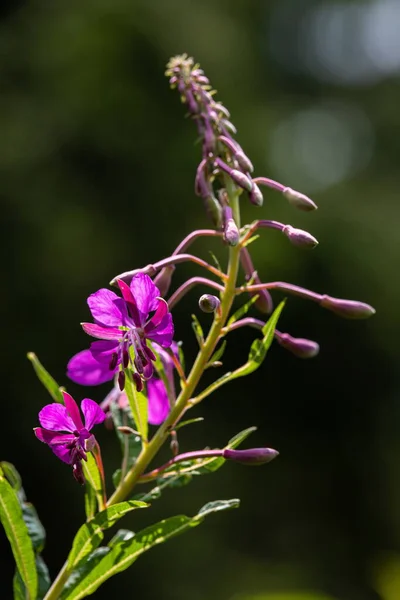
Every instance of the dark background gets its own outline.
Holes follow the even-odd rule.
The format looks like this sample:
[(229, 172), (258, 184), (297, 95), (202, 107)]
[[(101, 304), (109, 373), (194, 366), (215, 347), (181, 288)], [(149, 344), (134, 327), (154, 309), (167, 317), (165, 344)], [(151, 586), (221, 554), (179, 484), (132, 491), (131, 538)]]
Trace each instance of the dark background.
[[(194, 125), (186, 119), (176, 91), (171, 93), (163, 73), (169, 55), (186, 52), (199, 61), (232, 114), (239, 140), (255, 165), (257, 175), (271, 176), (311, 196), (319, 206), (317, 213), (303, 214), (289, 207), (276, 192), (266, 192), (262, 210), (243, 202), (243, 219), (272, 218), (310, 230), (321, 242), (314, 252), (296, 249), (274, 231), (265, 231), (253, 248), (255, 264), (264, 280), (284, 280), (341, 297), (360, 299), (375, 305), (378, 315), (366, 322), (344, 321), (308, 302), (290, 297), (281, 320), (281, 329), (320, 342), (320, 357), (302, 362), (274, 344), (267, 361), (253, 377), (230, 384), (196, 410), (206, 421), (181, 431), (181, 450), (223, 445), (237, 431), (253, 424), (260, 427), (248, 443), (279, 448), (280, 459), (261, 469), (229, 464), (217, 474), (197, 479), (185, 488), (168, 492), (151, 508), (121, 524), (136, 529), (162, 517), (180, 513), (193, 514), (208, 500), (241, 497), (241, 509), (208, 519), (200, 528), (150, 552), (96, 593), (96, 598), (118, 597), (175, 600), (398, 600), (400, 596), (400, 417), (398, 368), (399, 244), (400, 6), (397, 0), (342, 2), (315, 1), (173, 0), (24, 0), (3, 2), (0, 11), (0, 182), (2, 241), (2, 422), (0, 457), (18, 465), (29, 499), (34, 503), (49, 533), (44, 557), (54, 576), (65, 559), (75, 530), (83, 520), (82, 491), (69, 472), (32, 434), (40, 408), (49, 401), (24, 355), (33, 349), (54, 376), (78, 398), (88, 395), (100, 401), (109, 388), (83, 389), (66, 381), (65, 366), (71, 355), (89, 344), (78, 323), (89, 318), (85, 298), (123, 270), (139, 267), (167, 255), (194, 228), (208, 226), (201, 203), (193, 194), (193, 179), (200, 155)], [(184, 339), (189, 360), (195, 349), (189, 321), (201, 289), (196, 289), (175, 310), (177, 339)], [(253, 336), (251, 330), (232, 333), (225, 362), (229, 368), (242, 364)], [(3, 535), (0, 548), (1, 598), (11, 597), (12, 558)], [(109, 474), (118, 464), (118, 454), (112, 431), (98, 431)], [(177, 285), (200, 270), (182, 265), (173, 283)], [(209, 246), (199, 243), (196, 251), (207, 258)]]

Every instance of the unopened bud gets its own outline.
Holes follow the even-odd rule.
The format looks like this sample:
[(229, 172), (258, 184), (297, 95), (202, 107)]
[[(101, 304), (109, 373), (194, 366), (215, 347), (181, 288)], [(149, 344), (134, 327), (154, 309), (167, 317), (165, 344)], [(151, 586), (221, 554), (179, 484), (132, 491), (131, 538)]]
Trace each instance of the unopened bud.
[(344, 318), (353, 319), (365, 319), (374, 315), (376, 311), (373, 307), (368, 304), (362, 302), (342, 299), (334, 298), (324, 295), (320, 301), (320, 305), (325, 308)]
[(154, 279), (154, 283), (159, 290), (161, 297), (165, 297), (169, 290), (171, 283), (173, 273), (175, 269), (174, 265), (169, 265), (171, 266), (164, 267), (157, 275)]
[(307, 212), (314, 210), (318, 208), (316, 204), (309, 198), (305, 195), (301, 193), (296, 191), (289, 187), (285, 187), (282, 192), (284, 196), (288, 201), (291, 205), (300, 210)]
[(300, 247), (309, 248), (313, 248), (318, 245), (318, 241), (312, 235), (305, 231), (300, 229), (295, 228), (289, 225), (287, 225), (281, 230), (291, 242), (293, 244)]
[(137, 431), (128, 426), (120, 426), (116, 429), (125, 435), (139, 435)]
[(300, 338), (295, 338), (288, 334), (289, 333), (278, 334), (275, 332), (278, 343), (284, 348), (292, 353), (296, 356), (300, 358), (312, 358), (316, 356), (319, 352), (319, 344), (311, 340)]
[(263, 204), (263, 195), (259, 187), (253, 182), (253, 186), (251, 191), (249, 194), (249, 198), (252, 203), (253, 204), (257, 206), (262, 206)]
[(234, 154), (234, 157), (238, 163), (241, 169), (246, 172), (252, 172), (255, 170), (254, 169), (253, 165), (250, 160), (241, 149)]
[(263, 464), (270, 462), (280, 454), (277, 450), (269, 448), (255, 448), (246, 450), (223, 449), (223, 457), (226, 459), (241, 463), (247, 465), (251, 466), (255, 466)]
[(211, 313), (218, 309), (220, 305), (220, 300), (216, 296), (208, 294), (205, 294), (200, 297), (199, 302), (199, 307), (203, 312), (207, 313)]
[(246, 175), (240, 171), (235, 169), (232, 169), (229, 174), (232, 180), (240, 187), (246, 191), (251, 192), (253, 188), (253, 183), (251, 179)]
[(223, 229), (223, 238), (229, 245), (234, 246), (238, 244), (240, 236), (239, 230), (233, 218), (232, 209), (228, 206), (224, 206), (223, 211), (224, 222)]

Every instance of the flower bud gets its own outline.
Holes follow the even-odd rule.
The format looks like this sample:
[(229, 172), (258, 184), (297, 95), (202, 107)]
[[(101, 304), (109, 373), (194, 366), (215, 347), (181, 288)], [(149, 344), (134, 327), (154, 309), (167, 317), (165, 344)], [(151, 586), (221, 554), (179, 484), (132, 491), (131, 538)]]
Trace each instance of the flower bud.
[(356, 301), (334, 298), (324, 295), (320, 301), (320, 305), (325, 308), (344, 318), (353, 319), (365, 319), (374, 315), (376, 311), (373, 307), (365, 303)]
[(242, 150), (238, 150), (238, 151), (234, 153), (234, 157), (238, 163), (241, 169), (246, 172), (253, 172), (254, 170), (253, 164), (252, 164), (250, 160), (245, 154)]
[(284, 196), (288, 201), (291, 205), (300, 210), (307, 212), (314, 210), (318, 208), (316, 204), (309, 198), (305, 195), (301, 193), (296, 191), (289, 187), (285, 187), (282, 192)]
[(312, 235), (305, 231), (300, 229), (294, 228), (289, 225), (285, 225), (281, 232), (288, 237), (292, 244), (300, 247), (309, 248), (313, 248), (318, 245), (318, 241)]
[(250, 193), (249, 194), (249, 198), (252, 203), (253, 204), (257, 206), (262, 206), (263, 204), (263, 196), (261, 191), (259, 187), (253, 182), (253, 187)]
[(240, 187), (245, 190), (249, 192), (251, 192), (253, 188), (253, 183), (251, 179), (246, 175), (240, 171), (235, 169), (232, 169), (229, 174), (232, 180)]
[(154, 283), (159, 290), (161, 297), (165, 297), (169, 290), (171, 283), (173, 273), (176, 268), (172, 265), (165, 267), (158, 273), (154, 279)]
[(319, 353), (319, 344), (311, 340), (300, 338), (295, 338), (288, 334), (289, 333), (278, 334), (275, 332), (278, 343), (284, 348), (292, 353), (296, 356), (300, 358), (312, 358)]
[(241, 463), (247, 465), (251, 466), (255, 466), (267, 463), (271, 461), (279, 455), (279, 451), (269, 448), (254, 448), (252, 449), (243, 450), (225, 449), (223, 451), (223, 457), (226, 459)]
[(228, 206), (224, 206), (223, 211), (223, 217), (224, 222), (223, 229), (223, 239), (232, 246), (237, 245), (239, 241), (240, 235), (238, 228), (233, 218), (232, 209)]
[(211, 313), (218, 309), (220, 305), (220, 300), (216, 296), (208, 294), (205, 294), (200, 297), (199, 302), (199, 307), (203, 312), (207, 313)]

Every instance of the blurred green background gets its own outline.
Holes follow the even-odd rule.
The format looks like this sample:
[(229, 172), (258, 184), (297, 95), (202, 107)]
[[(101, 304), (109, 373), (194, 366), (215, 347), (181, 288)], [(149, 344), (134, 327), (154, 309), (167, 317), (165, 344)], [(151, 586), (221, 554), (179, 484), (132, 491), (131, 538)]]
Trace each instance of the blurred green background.
[[(150, 600), (398, 600), (400, 596), (400, 522), (399, 283), (400, 30), (399, 0), (328, 1), (324, 0), (84, 0), (3, 0), (0, 9), (0, 176), (2, 265), (2, 426), (0, 458), (14, 462), (22, 474), (25, 488), (49, 532), (44, 556), (53, 576), (62, 565), (74, 534), (83, 517), (82, 491), (69, 472), (31, 433), (41, 407), (49, 401), (24, 355), (33, 349), (54, 376), (78, 398), (88, 395), (100, 401), (109, 388), (83, 389), (66, 381), (65, 366), (71, 355), (89, 344), (78, 323), (89, 318), (85, 299), (121, 271), (136, 268), (167, 255), (194, 228), (208, 226), (200, 200), (194, 196), (193, 181), (200, 154), (194, 124), (186, 120), (176, 92), (171, 92), (163, 73), (169, 55), (186, 52), (198, 60), (231, 113), (241, 143), (255, 165), (256, 175), (272, 177), (311, 196), (320, 207), (314, 215), (294, 211), (275, 192), (266, 192), (262, 210), (243, 203), (244, 219), (272, 218), (309, 230), (321, 243), (313, 253), (296, 249), (274, 231), (264, 232), (253, 248), (254, 260), (263, 280), (284, 280), (337, 296), (363, 300), (376, 306), (377, 316), (366, 322), (345, 321), (300, 299), (290, 298), (281, 320), (281, 330), (320, 342), (320, 357), (302, 362), (274, 344), (266, 363), (252, 378), (232, 383), (195, 411), (207, 420), (181, 431), (181, 450), (223, 445), (238, 430), (254, 424), (260, 427), (249, 443), (277, 448), (281, 456), (270, 465), (254, 470), (230, 463), (217, 475), (195, 479), (188, 487), (163, 494), (163, 499), (123, 524), (134, 529), (162, 517), (180, 513), (193, 514), (208, 500), (240, 496), (242, 508), (207, 520), (200, 528), (145, 555), (131, 569), (107, 582), (95, 598), (140, 597)], [(202, 289), (196, 289), (175, 310), (177, 339), (184, 339), (189, 360), (195, 348), (189, 320)], [(238, 366), (245, 358), (254, 333), (238, 330), (228, 343), (227, 366)], [(12, 560), (4, 535), (0, 536), (1, 599), (11, 598)], [(117, 465), (118, 457), (112, 431), (98, 433), (109, 474)], [(186, 264), (176, 271), (176, 286), (196, 271)], [(197, 244), (198, 253), (207, 258), (209, 246)]]

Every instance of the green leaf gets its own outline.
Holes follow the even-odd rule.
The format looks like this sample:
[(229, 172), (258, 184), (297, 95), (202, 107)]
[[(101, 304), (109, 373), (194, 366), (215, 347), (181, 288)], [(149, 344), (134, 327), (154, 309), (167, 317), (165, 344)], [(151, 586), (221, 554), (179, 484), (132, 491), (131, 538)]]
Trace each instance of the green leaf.
[(38, 582), (35, 561), (34, 551), (27, 527), (24, 521), (21, 508), (16, 491), (4, 477), (2, 469), (0, 469), (0, 518), (11, 546), (17, 568), (27, 589), (27, 597), (31, 600), (35, 600), (37, 592)]
[(33, 545), (34, 551), (39, 554), (43, 549), (45, 544), (46, 536), (45, 530), (39, 518), (35, 508), (32, 504), (27, 502), (22, 502), (22, 508), (23, 518), (28, 530), (29, 535)]
[(157, 545), (198, 525), (208, 516), (212, 513), (239, 507), (239, 499), (232, 500), (212, 502), (205, 505), (195, 517), (176, 516), (159, 522), (143, 530), (130, 539), (115, 544), (88, 573), (84, 575), (77, 586), (66, 596), (62, 596), (63, 600), (79, 600), (93, 593), (108, 579), (118, 573), (123, 571), (136, 561), (142, 554)]
[(0, 461), (0, 467), (3, 471), (4, 475), (12, 487), (19, 493), (22, 489), (22, 481), (20, 475), (13, 464), (5, 461)]
[(248, 301), (237, 310), (229, 319), (226, 328), (230, 328), (228, 327), (237, 321), (243, 316), (248, 313), (249, 310), (253, 304), (257, 301), (258, 297), (258, 295), (256, 295), (251, 297), (249, 301)]
[(202, 417), (196, 417), (198, 418), (194, 418), (184, 421), (181, 422), (175, 426), (175, 431), (177, 431), (182, 428), (188, 425), (195, 423), (204, 421), (204, 418)]
[(253, 342), (250, 349), (248, 360), (246, 363), (234, 371), (226, 373), (220, 378), (214, 382), (199, 394), (195, 399), (196, 403), (208, 396), (221, 386), (235, 379), (252, 373), (261, 365), (272, 342), (274, 337), (275, 328), (284, 305), (286, 301), (282, 301), (278, 306), (262, 329), (263, 339), (256, 338)]
[(135, 534), (132, 531), (124, 529), (119, 529), (113, 537), (108, 543), (108, 547), (111, 548), (117, 544), (121, 542), (123, 542), (133, 538)]
[(81, 580), (85, 578), (103, 558), (106, 555), (112, 550), (108, 547), (101, 546), (93, 551), (81, 565), (75, 569), (73, 571), (67, 580), (63, 588), (60, 598), (63, 600), (70, 597), (74, 590)]
[(126, 377), (125, 386), (125, 390), (136, 426), (137, 429), (143, 441), (147, 443), (148, 433), (148, 403), (146, 395), (142, 392), (137, 391), (133, 378), (133, 374), (131, 369), (126, 369), (125, 372)]
[(85, 512), (87, 520), (91, 520), (95, 516), (97, 509), (98, 505), (97, 498), (95, 491), (90, 483), (86, 479), (85, 484), (85, 491), (84, 500)]
[[(36, 600), (43, 600), (51, 585), (51, 581), (48, 569), (44, 561), (40, 555), (36, 555), (36, 566), (38, 577), (38, 590)], [(26, 600), (27, 597), (26, 588), (18, 571), (16, 571), (13, 581), (14, 600)]]
[(129, 500), (109, 507), (97, 514), (95, 518), (80, 527), (74, 539), (71, 551), (68, 557), (68, 569), (71, 570), (75, 567), (100, 544), (104, 537), (103, 531), (109, 528), (127, 513), (135, 509), (149, 507), (146, 503), (133, 500)]
[(210, 367), (214, 363), (220, 361), (223, 355), (226, 348), (227, 341), (223, 340), (222, 344), (220, 346), (214, 353), (210, 359), (207, 363), (206, 368)]
[(192, 313), (192, 327), (197, 341), (200, 349), (203, 347), (204, 343), (204, 335), (202, 327), (196, 315)]
[(85, 496), (85, 511), (86, 509), (88, 518), (92, 515), (87, 513), (91, 513), (93, 506), (93, 493), (97, 501), (99, 511), (104, 508), (104, 503), (105, 491), (103, 485), (103, 480), (96, 461), (92, 453), (88, 452), (87, 455), (87, 461), (82, 461), (82, 463), (86, 484), (92, 488), (92, 491), (87, 494), (87, 499)]
[(54, 401), (59, 403), (63, 403), (63, 397), (61, 391), (64, 388), (60, 388), (60, 387), (54, 379), (47, 371), (33, 352), (31, 352), (26, 355), (32, 364), (37, 376), (52, 397)]
[(135, 425), (130, 408), (120, 409), (116, 403), (112, 402), (110, 407), (113, 421), (116, 433), (121, 444), (122, 453), (126, 461), (125, 467), (127, 471), (135, 461), (141, 450), (142, 444), (141, 438), (136, 435), (127, 435), (118, 430), (118, 427), (125, 426), (135, 429)]
[(183, 372), (185, 372), (185, 358), (182, 346), (182, 342), (178, 342), (178, 353), (179, 361), (182, 367)]

